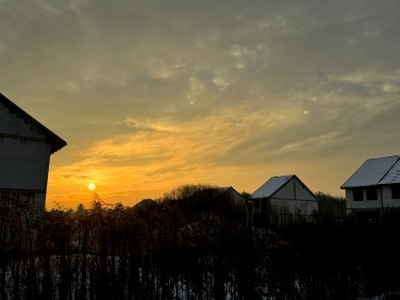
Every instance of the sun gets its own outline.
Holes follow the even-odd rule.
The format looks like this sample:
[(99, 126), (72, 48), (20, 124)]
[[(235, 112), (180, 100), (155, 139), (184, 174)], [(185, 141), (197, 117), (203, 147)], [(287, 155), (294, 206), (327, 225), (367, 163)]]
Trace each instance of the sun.
[(92, 183), (88, 185), (88, 189), (92, 191), (97, 187)]

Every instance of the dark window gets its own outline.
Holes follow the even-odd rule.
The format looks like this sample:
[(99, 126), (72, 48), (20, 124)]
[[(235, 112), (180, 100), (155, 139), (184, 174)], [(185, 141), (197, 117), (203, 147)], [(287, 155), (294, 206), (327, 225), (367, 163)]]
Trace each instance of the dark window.
[(395, 185), (391, 185), (392, 200), (393, 199), (400, 199), (400, 184), (393, 184)]
[(364, 200), (363, 193), (363, 189), (359, 188), (355, 188), (357, 189), (353, 189), (353, 200), (356, 201), (362, 201)]
[(260, 200), (258, 199), (254, 199), (253, 201), (254, 209), (259, 210), (260, 210)]
[(366, 199), (369, 200), (375, 200), (379, 199), (377, 197), (377, 189), (374, 187), (367, 187), (366, 190)]

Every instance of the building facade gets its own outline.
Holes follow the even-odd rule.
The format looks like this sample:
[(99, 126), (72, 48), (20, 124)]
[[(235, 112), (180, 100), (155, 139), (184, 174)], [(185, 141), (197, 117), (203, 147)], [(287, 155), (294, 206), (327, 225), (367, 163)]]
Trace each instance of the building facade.
[(253, 202), (253, 215), (262, 214), (267, 214), (272, 211), (282, 215), (287, 214), (285, 215), (309, 216), (318, 211), (318, 199), (304, 183), (295, 175), (284, 176), (272, 177), (252, 194), (251, 198)]
[(0, 93), (0, 199), (15, 199), (26, 200), (41, 208), (45, 208), (48, 174), (49, 170), (50, 156), (55, 152), (66, 146), (66, 142), (49, 130)]
[(382, 214), (384, 210), (392, 208), (400, 208), (400, 155), (368, 159), (340, 188), (346, 190), (346, 208), (348, 213), (367, 213), (371, 215), (377, 215)]

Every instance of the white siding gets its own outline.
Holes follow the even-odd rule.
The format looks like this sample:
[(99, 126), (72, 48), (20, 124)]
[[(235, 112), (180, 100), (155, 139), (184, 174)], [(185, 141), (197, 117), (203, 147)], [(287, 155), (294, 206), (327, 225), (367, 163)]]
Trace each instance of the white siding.
[(375, 211), (388, 208), (400, 208), (400, 199), (392, 199), (392, 194), (390, 186), (374, 186), (377, 190), (377, 200), (366, 200), (366, 194), (365, 187), (360, 189), (364, 190), (363, 191), (363, 199), (365, 200), (359, 201), (354, 201), (353, 189), (346, 189), (346, 207), (348, 212), (353, 211)]
[(278, 191), (270, 198), (271, 205), (277, 208), (283, 207), (287, 207), (289, 213), (294, 214), (299, 213), (303, 215), (310, 215), (314, 210), (318, 212), (318, 203), (316, 200), (306, 187), (301, 184), (294, 176), (290, 181), (289, 181)]

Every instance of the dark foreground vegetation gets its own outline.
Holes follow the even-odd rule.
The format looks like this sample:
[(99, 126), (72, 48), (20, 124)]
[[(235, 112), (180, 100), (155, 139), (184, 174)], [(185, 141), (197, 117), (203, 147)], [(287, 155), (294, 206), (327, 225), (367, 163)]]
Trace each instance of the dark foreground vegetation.
[[(400, 288), (400, 245), (398, 241), (400, 226), (400, 216), (397, 212), (387, 213), (385, 222), (359, 222), (356, 216), (335, 220), (338, 214), (331, 214), (326, 210), (314, 216), (313, 220), (295, 219), (290, 223), (269, 225), (264, 228), (253, 227), (245, 212), (233, 208), (219, 199), (206, 200), (212, 195), (197, 197), (196, 190), (205, 187), (184, 187), (167, 195), (156, 203), (151, 201), (135, 208), (126, 208), (121, 205), (108, 206), (96, 199), (89, 210), (80, 205), (76, 211), (57, 209), (49, 211), (41, 211), (15, 200), (2, 200), (0, 208), (0, 299), (7, 299), (363, 299), (367, 299), (384, 294), (386, 299), (397, 299)], [(339, 200), (325, 195), (326, 207), (340, 207)]]

